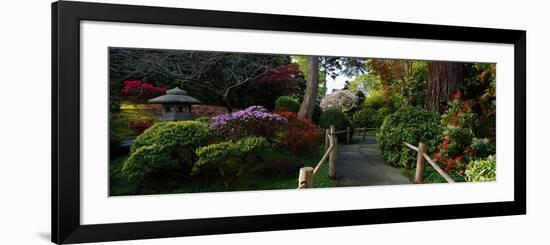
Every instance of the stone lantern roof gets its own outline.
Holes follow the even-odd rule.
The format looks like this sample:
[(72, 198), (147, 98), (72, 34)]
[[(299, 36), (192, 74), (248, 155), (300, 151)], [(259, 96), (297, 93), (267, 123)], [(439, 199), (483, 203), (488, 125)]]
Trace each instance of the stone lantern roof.
[(203, 102), (201, 102), (195, 98), (188, 95), (187, 96), (187, 92), (177, 87), (174, 88), (169, 90), (168, 90), (166, 94), (149, 100), (148, 102), (150, 103), (169, 104), (200, 104)]

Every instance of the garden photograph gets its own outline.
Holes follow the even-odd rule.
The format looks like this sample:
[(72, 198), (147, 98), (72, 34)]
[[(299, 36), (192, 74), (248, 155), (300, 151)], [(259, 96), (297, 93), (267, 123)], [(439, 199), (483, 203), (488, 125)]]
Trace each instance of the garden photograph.
[(496, 181), (496, 64), (448, 61), (271, 54), (109, 47), (109, 196), (267, 190), (419, 184), (440, 184)]

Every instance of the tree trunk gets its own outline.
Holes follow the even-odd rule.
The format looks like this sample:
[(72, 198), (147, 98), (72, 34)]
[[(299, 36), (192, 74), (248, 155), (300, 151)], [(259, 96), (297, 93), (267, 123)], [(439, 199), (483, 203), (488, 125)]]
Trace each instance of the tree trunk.
[(232, 111), (232, 107), (230, 103), (229, 98), (227, 96), (223, 96), (222, 100), (224, 105), (226, 108), (228, 113), (231, 113)]
[(301, 119), (311, 119), (314, 111), (318, 91), (319, 79), (319, 71), (318, 56), (308, 56), (308, 79), (303, 101), (298, 112), (297, 117)]
[(464, 81), (464, 64), (459, 62), (433, 61), (428, 63), (427, 70), (427, 80), (426, 90), (427, 92), (425, 102), (425, 108), (430, 111), (441, 113), (445, 110), (447, 102), (455, 92), (461, 89)]

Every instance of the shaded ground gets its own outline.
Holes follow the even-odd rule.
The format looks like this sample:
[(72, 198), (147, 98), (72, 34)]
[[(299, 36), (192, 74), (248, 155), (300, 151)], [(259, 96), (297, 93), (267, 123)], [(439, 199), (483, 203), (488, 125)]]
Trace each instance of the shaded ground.
[(365, 140), (360, 140), (359, 142), (347, 145), (339, 145), (338, 148), (337, 180), (336, 186), (362, 186), (383, 185), (408, 184), (412, 183), (409, 178), (401, 174), (400, 170), (387, 164), (383, 158), (376, 144), (376, 137), (372, 136), (367, 136)]

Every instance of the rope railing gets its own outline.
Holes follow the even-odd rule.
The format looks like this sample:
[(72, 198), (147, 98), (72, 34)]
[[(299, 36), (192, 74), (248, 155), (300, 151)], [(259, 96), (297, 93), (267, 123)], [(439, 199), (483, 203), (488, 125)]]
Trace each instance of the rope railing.
[(366, 137), (366, 132), (372, 130), (378, 130), (378, 128), (367, 128), (367, 127), (351, 129), (350, 127), (346, 127), (348, 128), (345, 130), (338, 131), (331, 133), (335, 135), (338, 134), (346, 133), (346, 142), (348, 145), (351, 141), (351, 133), (356, 132), (363, 132), (363, 133), (362, 137), (364, 141)]
[(360, 128), (350, 129), (348, 126), (348, 129), (334, 132), (334, 134), (338, 134), (352, 132), (359, 132), (372, 130), (376, 130), (379, 128)]
[[(298, 179), (298, 185), (297, 189), (313, 188), (313, 182), (314, 178), (319, 172), (324, 163), (328, 158), (329, 162), (329, 177), (334, 178), (336, 177), (336, 164), (338, 140), (336, 136), (341, 133), (347, 133), (347, 141), (349, 144), (350, 138), (350, 133), (361, 131), (375, 130), (378, 128), (357, 128), (352, 130), (348, 126), (348, 129), (341, 131), (334, 131), (334, 125), (330, 125), (330, 129), (325, 130), (325, 152), (319, 162), (314, 167), (301, 167)], [(417, 152), (417, 159), (414, 183), (419, 184), (423, 182), (425, 169), (425, 163), (427, 162), (449, 183), (455, 183), (455, 181), (443, 170), (435, 163), (427, 153), (427, 146), (423, 143), (419, 143), (418, 147), (403, 141), (405, 146)]]
[(449, 183), (455, 183), (455, 181), (443, 170), (435, 163), (427, 153), (427, 146), (423, 143), (419, 143), (419, 146), (417, 147), (406, 142), (403, 142), (404, 145), (413, 150), (417, 152), (417, 157), (415, 177), (414, 183), (419, 184), (423, 182), (425, 169), (425, 162), (427, 161), (439, 174), (442, 177)]
[(335, 147), (334, 143), (332, 142), (333, 140), (331, 137), (329, 140), (330, 142), (329, 147), (321, 159), (316, 166), (313, 171), (313, 175), (315, 176), (324, 162), (326, 161), (332, 151)]
[(365, 135), (366, 131), (372, 130), (376, 130), (379, 128), (369, 128), (368, 127), (351, 129), (349, 126), (346, 130), (339, 131), (335, 131), (335, 126), (331, 124), (330, 129), (326, 129), (325, 134), (325, 152), (319, 162), (315, 166), (314, 168), (310, 167), (305, 167), (301, 168), (298, 180), (298, 185), (297, 189), (309, 188), (313, 188), (313, 179), (318, 173), (323, 165), (323, 164), (328, 158), (329, 166), (329, 177), (334, 178), (336, 177), (336, 169), (337, 147), (338, 143), (337, 134), (347, 133), (346, 139), (346, 143), (350, 143), (351, 139), (351, 132), (364, 132), (363, 139), (365, 139)]
[(406, 142), (404, 142), (405, 145), (411, 149), (417, 152), (418, 152), (418, 147), (417, 147)]
[(298, 181), (298, 185), (297, 189), (309, 188), (313, 188), (313, 180), (320, 170), (324, 163), (328, 157), (329, 163), (329, 176), (333, 178), (335, 177), (335, 172), (336, 156), (337, 140), (333, 124), (326, 131), (325, 138), (325, 152), (321, 159), (315, 166), (315, 168), (309, 167), (302, 167), (299, 174)]
[(422, 153), (423, 156), (426, 160), (448, 183), (455, 183), (455, 181), (444, 171), (425, 153)]

